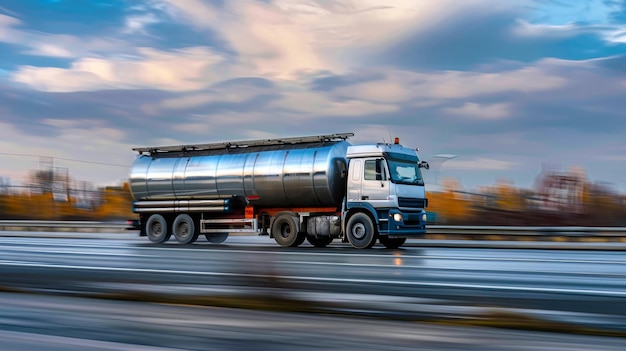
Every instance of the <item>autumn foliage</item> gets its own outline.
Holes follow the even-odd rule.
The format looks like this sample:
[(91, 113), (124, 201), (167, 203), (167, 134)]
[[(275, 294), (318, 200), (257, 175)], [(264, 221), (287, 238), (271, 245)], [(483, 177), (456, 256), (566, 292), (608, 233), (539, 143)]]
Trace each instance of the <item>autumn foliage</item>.
[(499, 182), (494, 186), (482, 188), (474, 192), (462, 191), (455, 180), (442, 180), (442, 190), (437, 192), (428, 192), (429, 206), (427, 210), (437, 216), (432, 216), (435, 224), (462, 225), (502, 225), (525, 226), (626, 226), (626, 196), (617, 193), (605, 184), (595, 184), (586, 179), (580, 171), (561, 173), (550, 172), (539, 175), (534, 189), (520, 189), (504, 181)]
[(54, 192), (44, 191), (33, 191), (30, 187), (20, 191), (13, 191), (9, 193), (0, 194), (0, 219), (56, 220), (88, 220), (99, 221), (124, 220), (137, 217), (132, 211), (132, 199), (127, 183), (119, 187), (108, 187), (89, 192), (92, 201), (86, 202), (80, 201), (75, 197), (61, 199), (55, 198)]
[[(440, 191), (426, 193), (430, 203), (428, 209), (432, 224), (465, 225), (566, 226), (626, 226), (626, 197), (615, 192), (607, 184), (595, 184), (587, 180), (583, 173), (578, 171), (563, 173), (548, 172), (538, 176), (534, 189), (520, 189), (503, 180), (493, 186), (480, 188), (476, 191), (463, 191), (456, 180), (450, 179), (442, 180)], [(0, 219), (65, 220), (86, 220), (101, 221), (124, 220), (138, 217), (132, 211), (132, 198), (128, 183), (96, 189), (84, 185), (45, 171), (35, 171), (29, 186), (14, 188), (0, 188)]]

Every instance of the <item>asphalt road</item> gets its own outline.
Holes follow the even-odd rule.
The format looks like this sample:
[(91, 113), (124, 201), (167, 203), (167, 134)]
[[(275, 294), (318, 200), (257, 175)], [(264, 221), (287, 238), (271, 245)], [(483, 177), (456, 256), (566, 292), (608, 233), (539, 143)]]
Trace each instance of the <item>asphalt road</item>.
[(619, 338), (507, 330), (489, 328), (445, 326), (420, 323), (391, 321), (363, 318), (293, 313), (283, 313), (217, 308), (205, 308), (171, 305), (49, 296), (24, 295), (2, 293), (0, 297), (0, 346), (3, 351), (27, 350), (68, 351), (156, 351), (179, 350), (228, 351), (255, 351), (260, 350), (293, 351), (329, 350), (378, 351), (439, 350), (506, 351), (555, 350), (582, 351), (594, 350), (623, 351), (623, 339)]
[[(626, 321), (626, 253), (619, 251), (601, 251), (468, 248), (422, 248), (413, 244), (403, 249), (389, 250), (379, 247), (369, 250), (356, 250), (338, 242), (322, 250), (305, 245), (291, 249), (280, 248), (271, 239), (264, 237), (231, 237), (221, 246), (201, 241), (184, 247), (173, 242), (157, 246), (129, 231), (123, 234), (87, 234), (70, 238), (54, 237), (13, 237), (8, 233), (0, 234), (0, 287), (65, 295), (133, 291), (185, 296), (232, 296), (261, 293), (277, 299), (287, 297), (329, 305), (328, 309), (351, 314), (383, 315), (414, 320), (465, 318), (494, 310), (518, 313), (552, 321), (603, 329), (624, 330)], [(341, 323), (351, 325), (370, 322), (354, 316), (343, 322), (335, 322), (337, 317), (279, 315), (266, 318), (289, 326), (292, 318), (310, 323), (302, 329), (307, 331), (308, 339), (325, 335), (330, 325), (337, 323), (337, 342), (344, 338), (355, 341), (328, 347), (332, 349), (368, 349), (354, 346), (361, 337), (371, 350), (383, 349), (366, 340), (379, 334), (358, 335), (377, 328), (356, 328), (360, 332), (353, 336), (353, 328), (342, 328)], [(84, 306), (62, 314), (73, 320), (84, 320), (89, 329), (99, 330), (100, 313), (91, 313), (89, 318), (82, 316), (94, 302), (66, 296), (55, 298), (68, 300), (40, 304), (41, 310), (52, 309), (42, 324), (50, 324), (52, 329), (66, 322), (54, 320), (55, 310), (66, 304)], [(39, 336), (40, 328), (29, 326), (31, 318), (25, 313), (6, 311), (18, 304), (2, 303), (1, 308), (4, 328), (0, 340), (26, 340), (30, 332)], [(493, 340), (524, 336), (496, 335), (505, 331), (491, 331), (480, 348), (470, 342), (472, 332), (451, 329), (449, 338), (466, 335), (462, 346), (425, 344), (424, 350), (473, 349), (489, 350), (486, 345), (495, 345), (493, 350), (508, 349)], [(404, 322), (399, 326), (392, 322), (383, 339), (399, 338), (392, 349), (410, 349), (411, 344), (398, 341), (415, 334), (415, 324)], [(111, 315), (133, 309), (141, 317), (144, 309), (165, 308), (164, 306), (137, 302), (100, 302), (110, 304)], [(103, 338), (109, 331), (84, 331), (75, 336), (57, 332), (51, 335), (82, 338), (120, 342), (117, 338)], [(291, 333), (278, 328), (276, 338), (267, 341), (288, 349), (307, 349), (276, 341), (291, 338)], [(242, 344), (231, 343), (232, 350), (242, 350), (266, 331), (259, 331)], [(11, 298), (33, 304), (39, 303), (40, 295), (26, 295), (22, 298), (4, 294), (4, 298)], [(187, 322), (174, 318), (174, 323), (194, 323), (194, 308), (186, 307)], [(218, 310), (245, 322), (248, 311), (237, 317), (232, 310)], [(216, 336), (208, 332), (204, 335), (195, 327), (200, 339), (213, 340)], [(131, 336), (129, 341), (141, 343), (143, 336)], [(7, 327), (16, 319), (24, 328)], [(179, 327), (167, 339), (181, 337)], [(541, 333), (531, 333), (527, 340), (543, 337)], [(189, 349), (229, 349), (225, 348), (200, 348), (191, 342)], [(557, 348), (575, 350), (573, 343)], [(405, 335), (394, 333), (395, 328), (407, 330)], [(239, 328), (234, 324), (229, 332), (238, 333)], [(571, 339), (566, 337), (559, 342), (569, 343)], [(125, 321), (127, 317), (108, 316)], [(612, 343), (601, 344), (609, 349)]]

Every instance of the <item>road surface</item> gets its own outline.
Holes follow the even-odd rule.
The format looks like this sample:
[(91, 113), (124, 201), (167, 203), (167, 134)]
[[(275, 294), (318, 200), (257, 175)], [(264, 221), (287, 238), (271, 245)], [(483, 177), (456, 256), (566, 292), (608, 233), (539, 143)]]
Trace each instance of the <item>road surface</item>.
[[(383, 349), (409, 349), (415, 338), (425, 341), (423, 349), (443, 350), (458, 349), (505, 350), (505, 339), (536, 341), (547, 336), (537, 332), (515, 332), (487, 329), (476, 331), (455, 327), (436, 327), (431, 324), (420, 324), (417, 333), (415, 322), (393, 322), (388, 319), (419, 321), (450, 321), (500, 311), (597, 330), (624, 330), (626, 323), (626, 253), (618, 251), (587, 251), (467, 248), (421, 248), (414, 245), (398, 250), (383, 249), (357, 250), (338, 242), (322, 250), (305, 245), (299, 248), (281, 248), (267, 237), (230, 237), (222, 246), (200, 241), (187, 247), (172, 243), (155, 245), (131, 232), (123, 234), (89, 234), (71, 238), (13, 237), (6, 235), (0, 237), (0, 285), (3, 289), (62, 295), (56, 296), (2, 294), (3, 334), (0, 338), (17, 344), (33, 335), (55, 335), (62, 346), (73, 338), (189, 349), (205, 349), (190, 341), (188, 347), (159, 342), (155, 344), (139, 342), (147, 336), (140, 333), (127, 340), (110, 319), (137, 326), (142, 324), (127, 316), (129, 312), (146, 323), (148, 336), (155, 333), (168, 340), (188, 337), (206, 341), (218, 338), (214, 331), (217, 321), (206, 321), (196, 315), (196, 311), (219, 311), (217, 319), (234, 318), (228, 333), (245, 334), (225, 341), (232, 350), (259, 349), (245, 347), (258, 342), (262, 349), (307, 349), (302, 345), (294, 347), (292, 324), (305, 323), (297, 331), (304, 332), (307, 340), (320, 339), (310, 349)], [(320, 315), (261, 312), (176, 306), (186, 310), (174, 318), (165, 305), (142, 302), (86, 300), (75, 297), (122, 292), (161, 294), (183, 298), (264, 295), (266, 300), (288, 298), (320, 305), (328, 312), (347, 314), (347, 320)], [(550, 335), (546, 344), (532, 344), (529, 349), (541, 349), (552, 342), (571, 350), (577, 345), (585, 345), (565, 336)], [(76, 335), (64, 333), (62, 325), (84, 321), (85, 330)], [(428, 336), (436, 331), (461, 344), (428, 342)], [(613, 338), (580, 337), (611, 350)], [(44, 317), (39, 327), (31, 325), (34, 318), (18, 306)], [(262, 315), (248, 330), (237, 325), (250, 322), (247, 316)], [(166, 328), (170, 323), (173, 334), (159, 334), (159, 328)], [(364, 319), (361, 315), (386, 317), (387, 321)], [(162, 316), (153, 317), (146, 311), (163, 310)], [(471, 335), (481, 335), (475, 342), (484, 341), (478, 348)], [(273, 328), (266, 320), (278, 323), (283, 328)], [(209, 328), (195, 327), (196, 323), (209, 323)], [(198, 335), (187, 337), (186, 329), (195, 331)], [(55, 319), (60, 316), (70, 318), (70, 322)], [(364, 345), (353, 347), (359, 339)], [(238, 343), (232, 341), (239, 338), (246, 342)], [(11, 303), (11, 298), (24, 303)], [(272, 335), (268, 340), (260, 335)], [(383, 343), (373, 342), (380, 337)]]

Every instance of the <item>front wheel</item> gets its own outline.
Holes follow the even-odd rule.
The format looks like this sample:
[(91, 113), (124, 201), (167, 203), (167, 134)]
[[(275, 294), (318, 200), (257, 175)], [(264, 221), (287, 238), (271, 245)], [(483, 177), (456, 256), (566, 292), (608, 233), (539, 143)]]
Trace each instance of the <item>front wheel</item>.
[(390, 249), (396, 249), (403, 245), (406, 241), (406, 238), (390, 238), (387, 236), (382, 235), (380, 236), (379, 237), (379, 242), (387, 248)]
[(346, 228), (348, 239), (352, 246), (359, 249), (370, 248), (376, 243), (377, 234), (372, 221), (370, 217), (363, 213), (357, 213), (350, 217)]

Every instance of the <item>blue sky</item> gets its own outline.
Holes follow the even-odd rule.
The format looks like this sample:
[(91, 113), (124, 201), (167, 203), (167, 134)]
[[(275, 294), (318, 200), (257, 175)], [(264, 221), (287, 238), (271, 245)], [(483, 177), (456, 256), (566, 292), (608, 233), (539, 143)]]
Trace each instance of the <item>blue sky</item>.
[(530, 188), (544, 167), (560, 170), (582, 167), (591, 181), (610, 183), (617, 191), (626, 192), (626, 2), (614, 0), (463, 0), (281, 0), (89, 0), (5, 0), (0, 3), (0, 176), (14, 184), (23, 182), (28, 171), (41, 167), (42, 156), (52, 157), (55, 167), (67, 168), (73, 178), (97, 184), (115, 184), (124, 180), (134, 157), (133, 147), (354, 132), (352, 143), (383, 142), (397, 136), (405, 146), (419, 147), (423, 160), (441, 154), (459, 155), (426, 177), (431, 180), (454, 177), (466, 191), (504, 179), (519, 187)]

